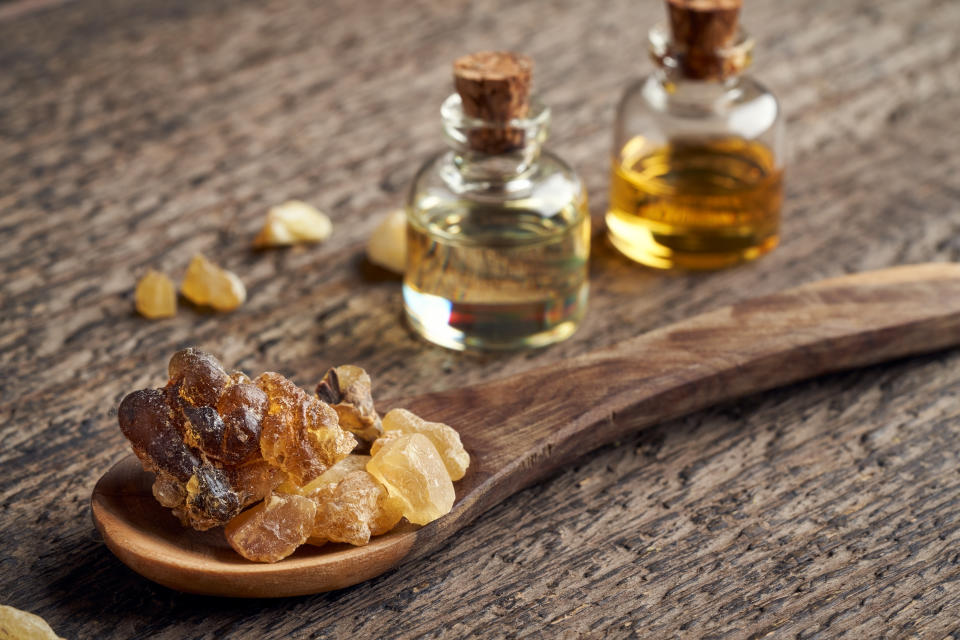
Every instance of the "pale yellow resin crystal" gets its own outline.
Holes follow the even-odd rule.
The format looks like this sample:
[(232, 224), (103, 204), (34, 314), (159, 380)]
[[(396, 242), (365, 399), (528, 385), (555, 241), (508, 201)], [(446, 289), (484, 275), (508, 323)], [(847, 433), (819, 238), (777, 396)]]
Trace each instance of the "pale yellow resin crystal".
[(163, 273), (151, 269), (138, 281), (135, 291), (135, 308), (143, 316), (150, 319), (166, 318), (175, 316), (177, 308), (176, 303), (176, 292), (173, 282)]
[(384, 416), (382, 423), (384, 434), (371, 446), (371, 453), (375, 454), (386, 442), (398, 436), (418, 433), (430, 439), (440, 456), (450, 476), (451, 480), (456, 481), (461, 479), (465, 474), (470, 462), (470, 458), (463, 446), (458, 433), (446, 424), (426, 421), (405, 409), (393, 409)]
[(34, 614), (4, 605), (0, 605), (0, 640), (62, 640), (42, 618)]
[(405, 210), (397, 210), (385, 216), (372, 233), (368, 241), (366, 249), (367, 257), (372, 263), (398, 274), (403, 274), (406, 265), (407, 247), (407, 219)]
[(322, 242), (329, 238), (332, 232), (332, 224), (329, 217), (312, 206), (301, 201), (292, 200), (273, 207), (268, 212), (264, 226), (254, 240), (254, 246), (259, 247), (285, 246), (299, 243)]
[(430, 439), (418, 433), (393, 437), (380, 446), (367, 465), (367, 469), (387, 490), (391, 497), (399, 499), (404, 517), (414, 524), (426, 524), (448, 513), (452, 508), (455, 498), (453, 484), (440, 456)]
[(221, 268), (209, 261), (203, 255), (197, 254), (191, 261), (181, 286), (181, 290), (185, 297), (195, 304), (211, 307), (219, 311), (231, 311), (241, 306), (246, 299), (246, 291), (244, 285), (234, 273)]

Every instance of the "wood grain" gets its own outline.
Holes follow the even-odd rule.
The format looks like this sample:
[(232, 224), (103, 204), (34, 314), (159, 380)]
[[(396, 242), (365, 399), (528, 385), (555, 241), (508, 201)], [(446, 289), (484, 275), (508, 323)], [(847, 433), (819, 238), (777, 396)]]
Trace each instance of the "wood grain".
[[(180, 595), (142, 580), (109, 555), (90, 523), (86, 499), (101, 473), (126, 454), (114, 410), (127, 390), (159, 384), (170, 352), (193, 343), (248, 371), (279, 370), (310, 388), (330, 365), (354, 361), (370, 370), (381, 399), (465, 386), (568, 359), (710, 309), (824, 277), (898, 264), (960, 260), (960, 159), (952, 132), (960, 118), (960, 6), (950, 0), (798, 1), (751, 0), (742, 21), (757, 38), (755, 72), (782, 97), (791, 141), (782, 246), (754, 265), (709, 275), (666, 275), (638, 269), (609, 249), (598, 229), (592, 257), (592, 301), (584, 326), (570, 341), (543, 351), (506, 356), (460, 355), (425, 346), (402, 327), (398, 283), (364, 264), (361, 245), (381, 214), (397, 206), (418, 162), (442, 143), (437, 108), (450, 89), (449, 63), (472, 49), (521, 49), (537, 62), (536, 90), (554, 111), (550, 146), (582, 172), (598, 222), (605, 208), (612, 108), (626, 81), (650, 68), (642, 54), (645, 26), (664, 16), (655, 3), (610, 2), (347, 2), (82, 0), (0, 21), (0, 454), (0, 600), (42, 615), (64, 637), (461, 637), (465, 635), (588, 637), (943, 637), (960, 634), (960, 591), (958, 355), (952, 352), (825, 378), (705, 411), (623, 440), (510, 499), (455, 536), (428, 562), (402, 568), (368, 585), (324, 596), (243, 604)], [(184, 306), (173, 320), (149, 324), (132, 313), (132, 284), (148, 266), (179, 278), (195, 250), (238, 272), (251, 292), (247, 305), (231, 316), (210, 315)], [(257, 254), (247, 248), (268, 206), (292, 197), (325, 208), (335, 222), (334, 238), (319, 248)]]

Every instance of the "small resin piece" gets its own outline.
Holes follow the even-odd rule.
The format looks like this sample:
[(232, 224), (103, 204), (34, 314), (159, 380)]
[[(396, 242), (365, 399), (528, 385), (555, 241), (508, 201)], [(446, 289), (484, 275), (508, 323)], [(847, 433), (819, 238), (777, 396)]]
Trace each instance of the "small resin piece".
[(312, 500), (298, 495), (271, 494), (261, 503), (243, 512), (228, 523), (225, 530), (226, 537), (232, 548), (245, 558), (259, 562), (275, 562), (288, 556), (307, 540), (315, 518), (316, 506)]
[(302, 486), (310, 482), (352, 451), (357, 443), (351, 434), (339, 427), (337, 413), (328, 404), (309, 396), (301, 389), (278, 373), (266, 372), (258, 377), (255, 382), (268, 396), (268, 411), (263, 420), (260, 447), (264, 459), (286, 472), (297, 486)]
[(367, 544), (372, 536), (379, 535), (392, 529), (402, 517), (402, 501), (391, 497), (381, 484), (366, 470), (354, 470), (335, 483), (328, 483), (316, 490), (311, 496), (318, 505), (313, 527), (309, 541), (314, 544), (324, 541), (343, 542), (358, 546)]
[(401, 209), (387, 215), (374, 230), (368, 241), (366, 251), (368, 259), (375, 264), (397, 274), (403, 274), (406, 266), (407, 244), (407, 223), (406, 212)]
[(329, 238), (332, 232), (332, 224), (329, 217), (312, 206), (300, 201), (293, 200), (273, 207), (268, 212), (265, 224), (254, 240), (254, 246), (259, 247), (285, 246), (299, 243), (322, 242)]
[(371, 442), (381, 435), (381, 420), (375, 409), (372, 398), (370, 377), (362, 368), (351, 365), (343, 365), (329, 370), (315, 390), (319, 399), (332, 406), (338, 415), (340, 427), (349, 431), (364, 440)]
[(172, 317), (176, 314), (176, 292), (172, 281), (164, 274), (151, 269), (138, 281), (135, 291), (135, 307), (142, 316), (152, 319)]
[(371, 446), (371, 454), (375, 454), (388, 440), (399, 436), (414, 433), (419, 433), (430, 439), (442, 459), (451, 479), (455, 481), (460, 480), (465, 474), (470, 462), (470, 458), (463, 446), (458, 433), (454, 429), (443, 423), (428, 422), (405, 409), (393, 409), (385, 415), (382, 422), (384, 431), (384, 435)]
[(452, 482), (440, 456), (430, 439), (418, 432), (391, 438), (379, 448), (367, 465), (367, 471), (385, 486), (390, 496), (400, 500), (403, 517), (415, 524), (426, 524), (448, 513), (453, 506), (455, 494)]
[(242, 305), (246, 298), (246, 291), (244, 285), (234, 273), (221, 268), (207, 260), (204, 256), (196, 254), (187, 268), (187, 272), (181, 285), (181, 290), (185, 297), (195, 304), (209, 306), (219, 311), (231, 311)]
[(0, 640), (64, 640), (58, 636), (44, 619), (34, 614), (5, 605), (0, 605)]

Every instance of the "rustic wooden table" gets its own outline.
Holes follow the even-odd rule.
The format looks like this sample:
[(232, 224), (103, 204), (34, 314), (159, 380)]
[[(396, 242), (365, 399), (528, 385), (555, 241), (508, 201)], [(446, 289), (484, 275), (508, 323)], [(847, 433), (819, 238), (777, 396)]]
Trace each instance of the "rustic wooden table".
[[(22, 0), (0, 4), (0, 533), (0, 602), (39, 613), (65, 638), (309, 637), (766, 637), (960, 637), (960, 352), (944, 353), (829, 377), (760, 395), (656, 427), (585, 457), (579, 465), (508, 500), (456, 535), (434, 556), (342, 592), (282, 600), (238, 601), (183, 595), (143, 580), (110, 555), (92, 526), (87, 499), (98, 476), (129, 451), (116, 425), (116, 405), (128, 390), (162, 384), (167, 356), (184, 345), (197, 345), (248, 371), (276, 369), (310, 386), (330, 364), (352, 362), (370, 370), (380, 399), (454, 387), (561, 360), (720, 305), (823, 277), (903, 263), (960, 260), (960, 4), (952, 0), (802, 1), (748, 0), (744, 20), (758, 39), (755, 72), (783, 98), (792, 145), (782, 247), (754, 265), (707, 275), (664, 275), (632, 265), (608, 247), (601, 233), (613, 106), (625, 81), (646, 71), (645, 28), (662, 15), (658, 3), (629, 0), (530, 2), (285, 2), (154, 0)], [(536, 60), (538, 92), (554, 109), (552, 145), (582, 173), (590, 190), (596, 226), (590, 315), (571, 341), (541, 351), (500, 356), (451, 353), (419, 342), (402, 326), (399, 282), (365, 263), (362, 246), (380, 215), (396, 207), (420, 160), (442, 143), (437, 108), (450, 89), (450, 60), (467, 51), (496, 47), (527, 51)], [(179, 276), (197, 250), (235, 270), (249, 286), (248, 304), (229, 316), (182, 307), (176, 318), (150, 323), (132, 312), (132, 285), (148, 266)], [(257, 253), (247, 248), (269, 205), (293, 197), (328, 210), (336, 226), (331, 241), (315, 248)]]

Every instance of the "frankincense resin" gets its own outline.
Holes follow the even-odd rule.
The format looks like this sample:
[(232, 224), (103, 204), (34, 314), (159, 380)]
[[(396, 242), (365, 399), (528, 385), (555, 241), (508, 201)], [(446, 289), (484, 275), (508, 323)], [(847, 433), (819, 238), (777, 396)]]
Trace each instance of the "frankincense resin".
[(232, 548), (247, 559), (262, 562), (275, 562), (293, 553), (298, 547), (306, 542), (312, 527), (317, 505), (310, 499), (296, 495), (271, 494), (262, 502), (234, 518), (225, 528), (226, 537)]
[(218, 311), (232, 311), (239, 307), (246, 299), (246, 290), (243, 284), (235, 274), (212, 263), (200, 254), (196, 254), (190, 263), (180, 289), (185, 297), (195, 304), (205, 306), (209, 306)]
[(150, 269), (137, 283), (135, 291), (135, 306), (138, 312), (146, 318), (155, 319), (173, 317), (176, 313), (176, 290), (170, 278), (160, 272)]
[(465, 475), (470, 459), (462, 444), (458, 433), (446, 424), (426, 421), (405, 409), (398, 408), (392, 410), (385, 415), (382, 421), (384, 433), (374, 444), (371, 449), (371, 454), (376, 454), (381, 447), (393, 438), (414, 433), (418, 433), (427, 437), (435, 447), (452, 481), (459, 480)]
[(367, 470), (386, 487), (389, 495), (400, 500), (403, 516), (413, 524), (426, 524), (448, 513), (453, 506), (455, 494), (452, 482), (444, 464), (432, 442), (423, 434), (413, 433), (392, 438), (380, 447), (367, 466)]
[[(444, 424), (428, 422), (408, 411), (395, 408), (382, 421), (373, 404), (370, 378), (363, 369), (348, 364), (329, 370), (312, 397), (280, 374), (267, 372), (253, 380), (242, 372), (228, 373), (212, 355), (190, 348), (174, 353), (168, 365), (168, 382), (163, 388), (138, 390), (125, 397), (117, 411), (120, 426), (146, 470), (156, 473), (152, 491), (159, 504), (171, 509), (184, 525), (200, 530), (226, 525), (226, 539), (239, 554), (252, 561), (275, 562), (289, 555), (304, 543), (338, 542), (361, 545), (393, 528), (404, 517), (414, 524), (425, 524), (449, 512), (455, 499), (452, 480), (462, 478), (470, 460), (455, 430)], [(368, 445), (373, 455), (359, 455)]]

